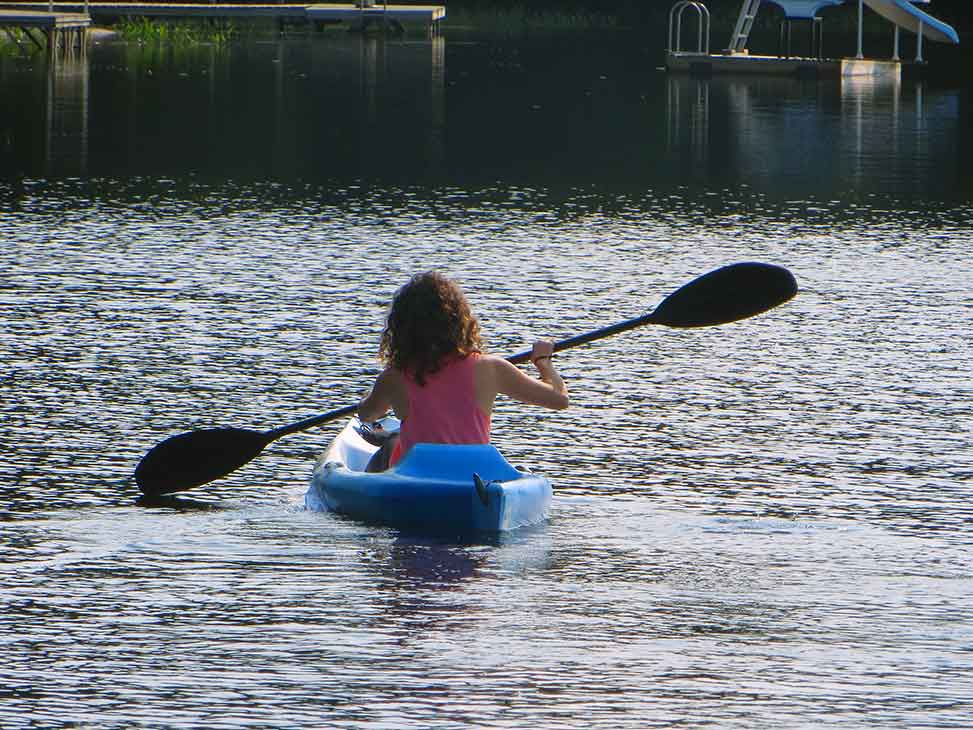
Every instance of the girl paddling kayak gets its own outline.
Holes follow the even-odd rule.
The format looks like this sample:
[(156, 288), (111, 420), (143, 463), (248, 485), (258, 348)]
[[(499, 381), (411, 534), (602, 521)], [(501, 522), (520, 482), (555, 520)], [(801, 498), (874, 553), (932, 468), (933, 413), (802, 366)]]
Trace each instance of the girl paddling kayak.
[(442, 274), (432, 271), (415, 275), (394, 296), (381, 338), (379, 356), (384, 368), (358, 407), (358, 418), (366, 424), (380, 420), (391, 409), (401, 422), (398, 438), (388, 440), (369, 466), (369, 472), (393, 466), (417, 443), (450, 444), (486, 444), (490, 442), (491, 416), (496, 396), (502, 393), (518, 401), (557, 410), (569, 407), (568, 390), (553, 364), (553, 344), (543, 339), (534, 343), (530, 358), (540, 377), (531, 377), (505, 359), (483, 353), (479, 326), (460, 287)]

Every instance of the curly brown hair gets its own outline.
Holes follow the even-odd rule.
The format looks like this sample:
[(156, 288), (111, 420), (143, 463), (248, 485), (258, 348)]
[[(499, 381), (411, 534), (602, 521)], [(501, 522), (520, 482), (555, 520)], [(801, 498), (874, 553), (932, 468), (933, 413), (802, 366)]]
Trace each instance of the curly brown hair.
[(413, 275), (408, 283), (398, 290), (392, 302), (380, 343), (379, 356), (384, 364), (409, 373), (419, 385), (424, 385), (426, 377), (438, 371), (450, 356), (464, 357), (472, 353), (481, 353), (482, 343), (479, 326), (460, 287), (446, 276), (434, 271)]

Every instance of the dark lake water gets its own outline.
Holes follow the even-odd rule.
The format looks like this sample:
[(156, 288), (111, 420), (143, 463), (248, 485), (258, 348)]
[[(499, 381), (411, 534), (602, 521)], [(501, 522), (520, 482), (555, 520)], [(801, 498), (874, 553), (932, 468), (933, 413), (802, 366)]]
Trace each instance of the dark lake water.
[[(969, 271), (973, 265), (972, 86), (955, 73), (892, 84), (669, 76), (659, 70), (662, 46), (638, 33), (485, 36), (459, 34), (387, 41), (334, 34), (181, 49), (101, 43), (86, 60), (48, 69), (40, 58), (0, 59), (0, 728), (337, 727), (347, 728), (966, 727), (973, 712), (973, 395)], [(537, 336), (566, 337), (640, 315), (693, 276), (741, 259), (788, 266), (802, 287), (795, 301), (752, 320), (697, 331), (637, 330), (559, 355), (574, 404), (562, 414), (499, 403), (494, 441), (510, 460), (549, 476), (556, 490), (551, 521), (539, 528), (474, 543), (434, 541), (301, 509), (313, 461), (341, 424), (287, 437), (240, 471), (168, 505), (140, 505), (131, 473), (141, 456), (162, 438), (198, 426), (271, 428), (356, 402), (371, 380), (384, 307), (393, 291), (415, 270), (440, 268), (463, 282), (494, 353), (520, 352)]]

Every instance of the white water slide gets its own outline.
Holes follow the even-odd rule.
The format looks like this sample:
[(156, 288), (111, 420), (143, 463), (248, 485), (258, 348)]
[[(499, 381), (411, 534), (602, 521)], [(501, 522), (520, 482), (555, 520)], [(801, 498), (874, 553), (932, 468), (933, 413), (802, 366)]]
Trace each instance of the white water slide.
[[(864, 3), (877, 13), (900, 27), (917, 34), (921, 25), (923, 37), (933, 41), (955, 44), (959, 43), (958, 35), (952, 27), (916, 7), (916, 4), (928, 4), (931, 0), (864, 0)], [(779, 6), (784, 12), (786, 17), (792, 19), (813, 19), (822, 8), (856, 0), (764, 0)]]
[(923, 36), (932, 41), (954, 44), (959, 44), (959, 38), (953, 27), (937, 19), (916, 7), (910, 0), (864, 0), (864, 3), (877, 13), (900, 27), (917, 34), (921, 31)]

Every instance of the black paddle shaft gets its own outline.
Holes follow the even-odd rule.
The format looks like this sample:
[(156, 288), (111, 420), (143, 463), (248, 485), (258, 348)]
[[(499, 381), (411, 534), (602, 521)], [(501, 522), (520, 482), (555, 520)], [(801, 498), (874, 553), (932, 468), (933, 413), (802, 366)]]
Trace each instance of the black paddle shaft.
[[(797, 284), (792, 274), (782, 267), (756, 262), (744, 262), (723, 267), (697, 278), (670, 295), (651, 313), (554, 343), (554, 351), (561, 351), (648, 324), (685, 328), (718, 325), (753, 316), (785, 302), (797, 294)], [(353, 414), (358, 405), (352, 405), (268, 431), (227, 428), (206, 429), (188, 432), (166, 439), (149, 451), (136, 468), (135, 479), (143, 494), (154, 496), (190, 489), (227, 475), (257, 457), (269, 443), (285, 435), (305, 430)], [(529, 361), (531, 350), (511, 356), (507, 359), (515, 364)]]
[[(725, 324), (756, 315), (784, 303), (796, 295), (798, 288), (794, 276), (784, 267), (758, 262), (742, 262), (720, 268), (691, 281), (664, 299), (653, 312), (597, 330), (559, 341), (553, 345), (556, 352), (574, 347), (648, 324), (657, 324), (677, 328), (692, 328)], [(508, 358), (514, 364), (523, 363), (530, 359), (531, 351), (524, 351)]]

